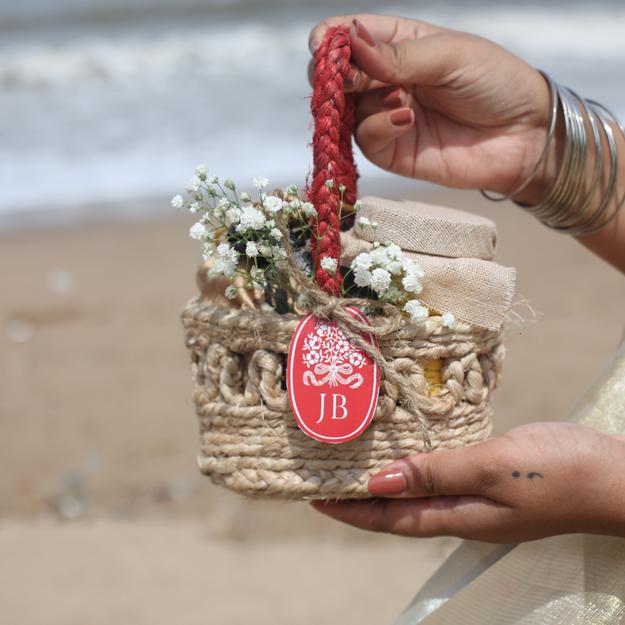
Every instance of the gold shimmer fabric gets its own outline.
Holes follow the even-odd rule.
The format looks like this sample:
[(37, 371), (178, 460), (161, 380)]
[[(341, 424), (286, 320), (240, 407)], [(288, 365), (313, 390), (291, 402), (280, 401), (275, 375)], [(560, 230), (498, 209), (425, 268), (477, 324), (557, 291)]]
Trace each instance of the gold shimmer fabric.
[[(425, 585), (393, 625), (561, 625), (615, 625), (625, 623), (625, 539), (590, 535), (567, 535), (516, 545), (493, 545), (464, 541)], [(585, 424), (610, 434), (625, 434), (625, 341), (608, 370), (590, 390), (569, 420)]]

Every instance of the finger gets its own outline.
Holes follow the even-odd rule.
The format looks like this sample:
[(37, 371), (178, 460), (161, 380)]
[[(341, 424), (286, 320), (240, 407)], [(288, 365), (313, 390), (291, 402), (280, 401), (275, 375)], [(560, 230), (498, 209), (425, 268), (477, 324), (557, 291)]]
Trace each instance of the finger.
[(342, 502), (313, 502), (314, 509), (334, 519), (364, 530), (416, 537), (453, 536), (476, 539), (488, 537), (489, 540), (496, 540), (496, 532), (512, 523), (513, 510), (506, 506), (483, 498), (468, 496), (464, 497), (438, 497), (423, 499), (346, 501)]
[(372, 34), (361, 21), (355, 20), (350, 32), (352, 45), (352, 59), (361, 70), (373, 78), (387, 84), (419, 84), (432, 85), (445, 84), (463, 63), (457, 40), (460, 34), (452, 31), (443, 31), (423, 37), (387, 42)]
[(400, 87), (391, 86), (378, 89), (374, 89), (361, 94), (357, 97), (356, 106), (356, 123), (358, 124), (366, 118), (378, 113), (386, 111), (391, 111), (398, 108), (410, 107), (412, 103), (411, 96)]
[(356, 142), (370, 160), (383, 167), (388, 167), (392, 159), (396, 145), (396, 141), (414, 129), (415, 114), (412, 108), (402, 107), (389, 112), (380, 112), (366, 118), (356, 127), (355, 134)]
[(464, 495), (493, 496), (497, 486), (513, 478), (500, 459), (503, 455), (502, 446), (507, 445), (502, 438), (496, 438), (486, 442), (461, 448), (441, 450), (428, 454), (420, 454), (401, 459), (371, 478), (368, 484), (369, 492), (375, 496), (423, 497)]
[(442, 28), (417, 20), (398, 17), (373, 14), (352, 14), (335, 16), (324, 19), (313, 28), (309, 36), (309, 48), (312, 54), (318, 48), (327, 30), (332, 27), (343, 25), (350, 26), (354, 19), (358, 20), (381, 41), (389, 43), (403, 37), (414, 37), (422, 34), (441, 31)]

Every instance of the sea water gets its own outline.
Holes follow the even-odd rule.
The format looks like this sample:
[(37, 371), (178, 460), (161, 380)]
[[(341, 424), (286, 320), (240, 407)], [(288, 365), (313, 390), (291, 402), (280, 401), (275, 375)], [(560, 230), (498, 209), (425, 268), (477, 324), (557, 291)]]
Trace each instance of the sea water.
[[(311, 164), (307, 37), (310, 29), (323, 16), (360, 11), (405, 15), (488, 36), (587, 96), (613, 107), (625, 120), (625, 5), (621, 0), (579, 3), (558, 0), (538, 3), (505, 0), (487, 1), (340, 2), (287, 0), (0, 0), (0, 225), (32, 214), (49, 218), (70, 208), (76, 216), (98, 210), (103, 217), (127, 213), (147, 198), (155, 209), (168, 210), (167, 197), (180, 191), (197, 163), (206, 163), (213, 174), (233, 178), (243, 185), (260, 173), (279, 183), (303, 183)], [(358, 156), (363, 175), (371, 177), (380, 173)]]

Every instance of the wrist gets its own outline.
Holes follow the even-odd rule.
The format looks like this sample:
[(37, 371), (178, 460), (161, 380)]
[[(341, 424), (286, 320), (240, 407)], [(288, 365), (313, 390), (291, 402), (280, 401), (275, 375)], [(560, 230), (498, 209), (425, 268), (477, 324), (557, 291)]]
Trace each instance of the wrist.
[[(563, 115), (561, 109), (558, 109), (555, 131), (547, 153), (539, 167), (536, 175), (525, 189), (514, 198), (517, 203), (527, 206), (532, 206), (540, 204), (548, 195), (551, 190), (554, 186), (561, 166), (566, 138), (566, 129)], [(549, 129), (545, 128), (545, 138)]]

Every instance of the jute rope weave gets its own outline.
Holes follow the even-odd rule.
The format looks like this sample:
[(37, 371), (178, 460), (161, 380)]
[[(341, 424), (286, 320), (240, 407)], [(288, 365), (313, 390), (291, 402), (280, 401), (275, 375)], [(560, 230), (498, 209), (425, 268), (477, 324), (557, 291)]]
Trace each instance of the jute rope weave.
[[(286, 270), (296, 291), (302, 294), (301, 310), (336, 322), (347, 337), (378, 362), (382, 379), (379, 399), (372, 423), (358, 439), (335, 446), (307, 437), (298, 427), (290, 408), (285, 378), (288, 347), (301, 316), (248, 307), (238, 308), (217, 301), (205, 267), (197, 274), (201, 294), (189, 302), (183, 314), (186, 342), (190, 351), (195, 387), (194, 400), (200, 421), (201, 442), (200, 467), (215, 483), (248, 495), (286, 499), (361, 498), (369, 496), (366, 485), (370, 476), (396, 458), (440, 448), (462, 446), (485, 439), (491, 431), (491, 394), (498, 382), (504, 353), (500, 332), (460, 322), (449, 329), (438, 314), (419, 324), (411, 323), (392, 306), (340, 297), (341, 274), (329, 275), (318, 265), (322, 256), (340, 257), (337, 184), (346, 185), (345, 200), (355, 200), (356, 172), (351, 151), (351, 128), (353, 124), (353, 101), (343, 96), (342, 83), (349, 66), (349, 40), (347, 28), (331, 28), (318, 51), (312, 107), (316, 125), (313, 146), (315, 169), (309, 195), (320, 215), (313, 247), (316, 257), (313, 282), (295, 264), (285, 225), (276, 214), (277, 225), (283, 231), (288, 263)], [(442, 361), (442, 385), (434, 395), (423, 368), (431, 360)], [(378, 308), (378, 315), (370, 313), (371, 327), (362, 325), (345, 311), (347, 305)], [(379, 349), (372, 348), (360, 335), (365, 330), (376, 336)], [(332, 177), (336, 187), (324, 184)]]

